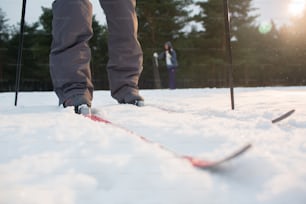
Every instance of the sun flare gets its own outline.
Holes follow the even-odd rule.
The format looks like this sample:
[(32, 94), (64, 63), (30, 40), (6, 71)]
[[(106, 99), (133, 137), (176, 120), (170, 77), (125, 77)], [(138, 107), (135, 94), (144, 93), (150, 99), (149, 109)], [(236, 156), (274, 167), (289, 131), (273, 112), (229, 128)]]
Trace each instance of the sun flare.
[(301, 16), (305, 10), (306, 0), (291, 0), (288, 6), (288, 11), (290, 15), (295, 16)]

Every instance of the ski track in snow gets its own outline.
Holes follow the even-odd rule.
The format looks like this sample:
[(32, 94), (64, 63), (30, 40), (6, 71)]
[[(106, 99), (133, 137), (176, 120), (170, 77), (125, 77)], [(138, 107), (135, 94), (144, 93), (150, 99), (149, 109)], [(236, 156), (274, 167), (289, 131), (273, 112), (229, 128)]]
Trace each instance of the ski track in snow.
[[(0, 204), (98, 204), (102, 203), (113, 204), (200, 204), (204, 203), (215, 204), (306, 204), (306, 87), (269, 87), (265, 88), (235, 88), (235, 111), (230, 109), (229, 89), (188, 89), (166, 90), (141, 90), (147, 106), (141, 108), (130, 105), (118, 105), (109, 95), (109, 91), (95, 91), (93, 105), (99, 111), (99, 115), (113, 122), (162, 145), (182, 155), (192, 155), (207, 159), (218, 159), (247, 143), (252, 143), (253, 147), (248, 153), (224, 165), (216, 171), (205, 171), (193, 168), (189, 163), (160, 148), (156, 145), (146, 143), (126, 131), (109, 125), (91, 121), (84, 117), (74, 114), (72, 108), (64, 109), (56, 106), (57, 98), (53, 92), (23, 92), (19, 94), (18, 107), (14, 107), (14, 93), (0, 93), (0, 153)], [(295, 113), (285, 120), (272, 125), (271, 120), (292, 109), (296, 109)]]

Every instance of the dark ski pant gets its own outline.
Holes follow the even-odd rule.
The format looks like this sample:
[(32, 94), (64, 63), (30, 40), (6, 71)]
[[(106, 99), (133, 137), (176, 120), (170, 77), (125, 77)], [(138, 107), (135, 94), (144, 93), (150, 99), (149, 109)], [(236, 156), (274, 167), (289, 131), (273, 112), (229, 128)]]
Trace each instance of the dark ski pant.
[(169, 89), (176, 89), (176, 68), (168, 68), (168, 72), (169, 80), (168, 78), (169, 82)]
[[(52, 29), (52, 33), (53, 37), (50, 55), (50, 72), (54, 88), (61, 104), (66, 100), (76, 95), (82, 95), (86, 97), (88, 101), (92, 101), (93, 90), (94, 88), (91, 79), (90, 63), (91, 53), (88, 43), (93, 34), (92, 27), (92, 4), (87, 0), (54, 0), (52, 7), (53, 14)], [(107, 67), (111, 95), (120, 102), (128, 102), (139, 98), (138, 87), (138, 82), (142, 69), (142, 50), (137, 38), (137, 32), (138, 24), (135, 10), (136, 0), (100, 0), (100, 3), (103, 8), (107, 21), (109, 35), (108, 42), (108, 49), (109, 59)]]

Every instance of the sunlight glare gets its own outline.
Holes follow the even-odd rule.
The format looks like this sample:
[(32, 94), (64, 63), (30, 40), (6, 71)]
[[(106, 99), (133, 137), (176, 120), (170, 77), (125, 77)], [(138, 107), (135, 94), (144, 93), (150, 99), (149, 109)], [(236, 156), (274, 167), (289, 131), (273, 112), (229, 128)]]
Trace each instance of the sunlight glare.
[(258, 29), (261, 34), (266, 34), (270, 32), (272, 28), (272, 23), (269, 21), (264, 21), (262, 22), (261, 22)]
[(290, 15), (295, 16), (301, 16), (303, 13), (305, 9), (306, 1), (306, 0), (291, 0), (291, 1), (288, 6), (288, 11)]

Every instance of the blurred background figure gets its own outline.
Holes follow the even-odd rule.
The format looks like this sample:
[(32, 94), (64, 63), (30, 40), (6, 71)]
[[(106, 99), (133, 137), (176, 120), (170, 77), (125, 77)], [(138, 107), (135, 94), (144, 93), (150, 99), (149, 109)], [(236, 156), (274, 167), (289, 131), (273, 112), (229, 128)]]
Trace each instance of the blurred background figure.
[(176, 70), (178, 67), (177, 56), (175, 51), (171, 43), (169, 41), (164, 44), (164, 51), (158, 55), (159, 54), (155, 53), (154, 52), (154, 56), (158, 56), (158, 59), (164, 59), (165, 61), (168, 72), (169, 80), (169, 89), (175, 89), (176, 87)]

